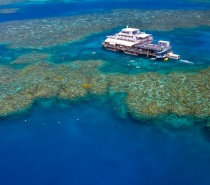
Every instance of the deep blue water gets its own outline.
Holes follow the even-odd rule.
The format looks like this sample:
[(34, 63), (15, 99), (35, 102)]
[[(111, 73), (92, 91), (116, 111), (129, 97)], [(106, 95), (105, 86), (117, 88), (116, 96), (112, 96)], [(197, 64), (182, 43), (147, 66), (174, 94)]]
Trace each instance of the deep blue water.
[(119, 117), (115, 112), (113, 108), (113, 104), (109, 102), (104, 103), (102, 108), (100, 102), (87, 103), (75, 105), (50, 105), (47, 103), (41, 105), (39, 104), (35, 105), (30, 113), (14, 118), (9, 118), (1, 120), (0, 131), (0, 183), (5, 185), (20, 184), (58, 184), (62, 185), (73, 184), (118, 184), (143, 185), (154, 184), (165, 185), (169, 184), (174, 185), (180, 184), (189, 185), (198, 185), (196, 184), (208, 185), (210, 180), (209, 172), (210, 154), (210, 143), (203, 136), (202, 127), (196, 127), (183, 131), (170, 131), (165, 129), (147, 125), (148, 123), (137, 122), (131, 119), (124, 119)]
[(111, 0), (106, 0), (96, 1), (92, 1), (75, 1), (70, 3), (69, 1), (64, 2), (60, 1), (48, 1), (44, 2), (40, 1), (36, 2), (37, 1), (30, 1), (27, 3), (20, 3), (4, 6), (1, 8), (19, 8), (19, 12), (12, 14), (5, 14), (1, 15), (1, 21), (20, 20), (38, 18), (42, 18), (59, 16), (72, 15), (76, 15), (88, 13), (101, 12), (108, 10), (119, 8), (123, 8), (127, 9), (131, 8), (150, 9), (210, 9), (210, 4), (206, 3), (199, 3), (199, 4), (187, 2), (180, 0), (169, 1), (167, 0), (158, 1), (156, 0), (132, 0), (128, 1), (124, 0), (125, 1), (115, 0), (117, 1)]
[[(209, 185), (210, 179), (209, 173), (210, 169), (210, 131), (205, 128), (203, 123), (181, 130), (174, 130), (159, 126), (154, 126), (149, 122), (137, 121), (128, 116), (123, 115), (121, 111), (113, 108), (122, 100), (117, 99), (104, 101), (92, 99), (88, 102), (83, 102), (76, 104), (69, 104), (65, 102), (47, 101), (35, 103), (29, 112), (0, 119), (0, 184), (5, 185), (35, 185), (54, 184), (65, 185), (69, 184), (74, 185), (82, 184), (101, 185), (113, 184), (148, 185), (156, 184), (161, 185), (198, 185)], [(193, 64), (188, 64), (176, 61), (169, 63), (160, 62), (155, 64), (150, 60), (107, 51), (101, 48), (101, 43), (107, 35), (120, 31), (120, 28), (91, 36), (80, 42), (47, 48), (43, 51), (52, 55), (51, 62), (58, 63), (67, 62), (75, 60), (101, 59), (106, 61), (106, 65), (99, 70), (106, 72), (129, 73), (136, 73), (154, 71), (165, 73), (175, 70), (192, 70), (209, 66), (210, 62), (209, 58), (210, 46), (209, 28), (203, 27), (192, 29), (177, 29), (173, 31), (165, 32), (146, 31), (153, 34), (155, 39), (170, 40), (176, 53), (180, 54), (181, 58), (193, 62)], [(177, 1), (133, 1), (134, 5), (129, 1), (122, 2), (116, 1), (104, 1), (90, 2), (84, 1), (72, 3), (38, 3), (32, 2), (15, 4), (2, 7), (17, 7), (21, 10), (14, 14), (0, 15), (0, 22), (12, 20), (38, 18), (98, 12), (115, 8), (170, 9), (206, 9), (210, 8), (208, 4), (200, 4)], [(1, 65), (8, 65), (20, 55), (30, 53), (34, 49), (12, 49), (0, 44)], [(141, 69), (135, 69), (138, 65)], [(92, 52), (97, 52), (93, 56)], [(127, 64), (132, 64), (129, 68)], [(130, 63), (131, 59), (135, 61)]]

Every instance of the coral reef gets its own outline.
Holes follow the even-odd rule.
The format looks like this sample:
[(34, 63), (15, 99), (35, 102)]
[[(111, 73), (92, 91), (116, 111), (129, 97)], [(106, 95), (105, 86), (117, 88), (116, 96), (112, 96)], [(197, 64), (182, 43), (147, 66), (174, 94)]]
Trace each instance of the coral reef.
[(10, 4), (18, 3), (28, 1), (26, 0), (1, 0), (0, 2), (0, 6)]
[(5, 44), (9, 44), (9, 47), (36, 48), (47, 47), (64, 43), (76, 41), (94, 33), (100, 32), (121, 26), (129, 25), (143, 29), (156, 30), (171, 30), (175, 28), (185, 28), (202, 26), (203, 25), (210, 26), (210, 19), (209, 21), (210, 14), (210, 10), (145, 10), (123, 9), (118, 9), (112, 11), (101, 13), (90, 14), (75, 16), (64, 17), (43, 19), (29, 20), (13, 21), (2, 23), (0, 23), (0, 29), (1, 33), (0, 38), (0, 43)]
[(0, 14), (8, 14), (15, 13), (20, 9), (16, 8), (9, 8), (7, 9), (0, 9)]
[(127, 111), (134, 117), (137, 119), (164, 119), (167, 115), (171, 114), (175, 115), (179, 118), (186, 117), (191, 117), (202, 120), (209, 120), (210, 116), (210, 68), (195, 73), (179, 72), (174, 72), (166, 75), (162, 75), (154, 72), (132, 75), (116, 74), (103, 74), (98, 68), (104, 64), (104, 62), (95, 60), (91, 61), (78, 61), (62, 64), (52, 64), (43, 62), (39, 62), (21, 69), (14, 69), (0, 65), (0, 86), (1, 90), (0, 95), (0, 116), (3, 116), (29, 108), (35, 99), (40, 98), (44, 98), (59, 97), (57, 98), (72, 100), (85, 97), (90, 94), (95, 95), (109, 95), (117, 93), (125, 93), (125, 102)]
[(82, 87), (85, 89), (90, 89), (91, 85), (86, 83), (81, 85), (83, 86)]
[(38, 62), (45, 62), (49, 59), (49, 55), (45, 53), (43, 53), (31, 52), (31, 53), (19, 56), (19, 57), (15, 59), (17, 60), (15, 60), (10, 64), (32, 64)]
[(208, 0), (182, 0), (188, 2), (201, 3), (210, 3), (210, 1)]

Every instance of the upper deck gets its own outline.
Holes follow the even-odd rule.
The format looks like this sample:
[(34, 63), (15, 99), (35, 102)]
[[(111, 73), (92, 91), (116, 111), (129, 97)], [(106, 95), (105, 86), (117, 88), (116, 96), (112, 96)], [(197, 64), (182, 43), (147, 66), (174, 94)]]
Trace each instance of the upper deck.
[(146, 34), (145, 32), (141, 32), (139, 29), (133, 28), (127, 28), (129, 27), (122, 29), (121, 32), (118, 33), (114, 35), (110, 36), (107, 37), (109, 38), (118, 40), (122, 40), (134, 42), (140, 42), (138, 43), (144, 42), (148, 42), (146, 41), (150, 42), (154, 39), (153, 38), (151, 34)]
[(122, 31), (120, 33), (132, 35), (135, 35), (140, 33), (140, 30), (135, 28), (127, 28), (129, 27), (122, 29)]

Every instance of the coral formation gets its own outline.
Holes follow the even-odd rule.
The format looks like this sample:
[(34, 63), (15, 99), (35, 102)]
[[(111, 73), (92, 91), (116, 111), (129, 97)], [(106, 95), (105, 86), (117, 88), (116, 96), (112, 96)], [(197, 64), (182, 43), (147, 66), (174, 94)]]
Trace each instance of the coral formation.
[(38, 62), (45, 62), (49, 59), (49, 55), (45, 53), (43, 53), (31, 52), (31, 53), (19, 56), (19, 57), (15, 59), (17, 60), (15, 60), (10, 64), (32, 64)]
[(10, 4), (17, 3), (24, 2), (27, 0), (1, 0), (0, 2), (0, 6)]
[(7, 9), (0, 9), (0, 14), (8, 14), (15, 13), (19, 10), (16, 8), (9, 8)]
[(53, 64), (40, 62), (22, 69), (14, 69), (2, 66), (0, 68), (0, 86), (1, 90), (0, 95), (0, 116), (4, 116), (30, 107), (35, 99), (40, 98), (48, 98), (55, 97), (72, 100), (79, 98), (83, 98), (90, 94), (95, 95), (106, 95), (118, 93), (124, 93), (127, 111), (134, 117), (138, 119), (162, 119), (170, 113), (179, 117), (192, 117), (203, 120), (207, 120), (210, 116), (210, 68), (195, 73), (179, 72), (174, 72), (166, 75), (162, 75), (154, 72), (132, 75), (118, 74), (103, 74), (98, 68), (104, 64), (104, 61), (93, 61), (78, 61), (62, 64)]
[(90, 89), (91, 85), (87, 83), (83, 84), (82, 83), (82, 87), (85, 89)]
[(210, 3), (210, 1), (208, 0), (183, 0), (187, 2), (201, 3)]
[(13, 21), (2, 23), (0, 23), (0, 29), (1, 33), (0, 38), (0, 43), (4, 43), (9, 44), (9, 48), (10, 47), (35, 48), (46, 47), (60, 44), (68, 42), (72, 42), (84, 38), (88, 35), (118, 27), (127, 25), (129, 21), (129, 25), (143, 29), (156, 30), (171, 30), (175, 28), (186, 28), (202, 26), (203, 25), (210, 26), (210, 19), (209, 21), (210, 14), (210, 10), (145, 10), (123, 9), (118, 9), (112, 11), (101, 13), (90, 14), (74, 16), (54, 18), (43, 19), (29, 20)]

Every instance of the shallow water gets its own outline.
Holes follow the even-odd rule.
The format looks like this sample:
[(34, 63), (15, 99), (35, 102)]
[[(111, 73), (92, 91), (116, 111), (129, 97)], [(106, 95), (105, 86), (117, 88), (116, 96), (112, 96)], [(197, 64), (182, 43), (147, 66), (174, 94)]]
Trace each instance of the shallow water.
[[(172, 184), (198, 185), (196, 184), (208, 185), (210, 181), (209, 171), (210, 155), (210, 130), (205, 127), (205, 123), (195, 122), (194, 126), (183, 129), (174, 129), (166, 127), (168, 121), (154, 125), (155, 121), (144, 121), (136, 120), (126, 113), (125, 108), (122, 104), (122, 100), (117, 97), (106, 100), (103, 96), (101, 99), (92, 98), (87, 102), (68, 103), (59, 101), (55, 99), (36, 101), (30, 109), (19, 114), (12, 115), (0, 119), (0, 184), (4, 185), (21, 184), (93, 184), (123, 184), (140, 185), (158, 184), (162, 185)], [(78, 60), (103, 60), (106, 64), (99, 69), (104, 73), (135, 74), (151, 72), (156, 72), (164, 74), (181, 71), (194, 72), (200, 69), (205, 69), (210, 66), (209, 48), (210, 40), (209, 33), (210, 27), (202, 27), (179, 29), (168, 31), (162, 31), (144, 30), (153, 35), (156, 40), (171, 40), (174, 52), (180, 54), (182, 61), (165, 62), (136, 57), (104, 50), (100, 45), (106, 36), (120, 31), (122, 27), (91, 35), (82, 40), (72, 43), (67, 43), (45, 48), (10, 48), (7, 44), (0, 45), (0, 67), (8, 66), (13, 68), (22, 69), (29, 64), (12, 64), (17, 58), (32, 53), (42, 53), (49, 54), (49, 63), (66, 63)], [(158, 1), (154, 0), (146, 1), (102, 1), (62, 1), (30, 1), (6, 5), (0, 8), (19, 8), (17, 13), (0, 15), (0, 22), (15, 20), (37, 19), (55, 17), (79, 15), (89, 13), (102, 13), (108, 10), (121, 8), (158, 9), (210, 9), (210, 5), (206, 3), (197, 3), (178, 0), (170, 1)], [(183, 123), (185, 118), (172, 118), (173, 121)]]
[[(149, 72), (158, 72), (164, 74), (174, 71), (193, 71), (197, 70), (204, 69), (210, 65), (210, 60), (209, 56), (210, 48), (208, 47), (210, 44), (210, 40), (209, 33), (210, 29), (208, 27), (204, 27), (188, 29), (176, 29), (172, 31), (167, 31), (162, 32), (146, 30), (147, 33), (153, 34), (155, 40), (170, 40), (173, 48), (174, 53), (178, 53), (181, 57), (180, 61), (173, 60), (169, 62), (165, 62), (156, 60), (152, 60), (148, 58), (142, 57), (137, 57), (105, 50), (101, 46), (101, 44), (106, 37), (106, 35), (111, 35), (120, 31), (122, 27), (108, 31), (90, 36), (78, 42), (68, 44), (64, 44), (40, 50), (34, 49), (11, 49), (4, 45), (0, 46), (1, 65), (9, 65), (16, 59), (20, 56), (34, 52), (43, 52), (51, 55), (50, 62), (55, 63), (62, 63), (71, 62), (77, 60), (103, 60), (106, 62), (105, 66), (101, 68), (101, 71), (108, 73), (120, 73), (133, 74)], [(25, 67), (20, 65), (14, 65), (12, 67), (16, 68)], [(196, 35), (199, 34), (199, 37)], [(135, 68), (138, 66), (139, 68)]]

